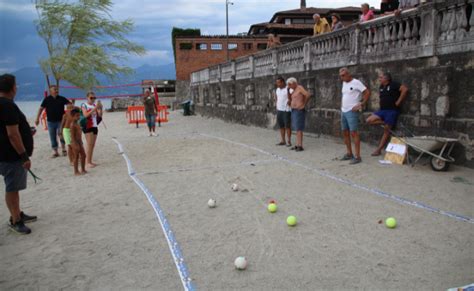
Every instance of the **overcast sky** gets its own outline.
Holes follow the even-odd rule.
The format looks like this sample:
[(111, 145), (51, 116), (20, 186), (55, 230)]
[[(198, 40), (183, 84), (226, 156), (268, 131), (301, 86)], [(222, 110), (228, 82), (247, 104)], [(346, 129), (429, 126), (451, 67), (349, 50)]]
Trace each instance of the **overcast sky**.
[[(157, 65), (173, 63), (173, 55), (171, 45), (171, 30), (173, 26), (184, 28), (200, 28), (203, 34), (225, 34), (225, 0), (195, 0), (191, 1), (179, 0), (116, 0), (112, 13), (112, 17), (117, 20), (123, 20), (130, 17), (135, 23), (136, 31), (129, 35), (130, 39), (144, 46), (148, 50), (147, 55), (140, 57), (130, 57), (127, 64), (133, 67), (137, 67), (144, 64)], [(34, 9), (33, 0), (0, 0), (0, 73), (13, 71), (23, 67), (37, 66), (39, 58), (46, 56), (45, 45), (37, 35), (33, 21), (36, 19), (36, 13)], [(273, 14), (278, 11), (299, 8), (300, 0), (232, 0), (234, 3), (229, 10), (230, 33), (247, 32), (251, 24), (269, 21)], [(364, 0), (360, 1), (340, 0), (307, 0), (307, 7), (333, 8), (348, 6), (358, 6), (365, 1), (372, 6), (378, 7), (381, 0)]]

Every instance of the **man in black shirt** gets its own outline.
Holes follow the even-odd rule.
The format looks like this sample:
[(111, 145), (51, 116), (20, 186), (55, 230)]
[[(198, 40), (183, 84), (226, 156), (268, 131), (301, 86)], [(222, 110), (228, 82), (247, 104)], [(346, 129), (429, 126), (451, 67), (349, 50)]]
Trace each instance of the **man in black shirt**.
[[(62, 96), (58, 95), (59, 94), (57, 86), (53, 85), (49, 87), (50, 91), (50, 95), (45, 98), (42, 103), (38, 111), (37, 117), (35, 123), (38, 126), (41, 115), (44, 109), (46, 110), (48, 130), (49, 132), (50, 140), (53, 151), (53, 157), (59, 157), (58, 148), (58, 142), (57, 138), (62, 135), (61, 130), (61, 126), (62, 118), (64, 114), (64, 109), (65, 105), (70, 104), (69, 100)], [(60, 138), (63, 155), (66, 156), (67, 154), (65, 147), (64, 141)]]
[(380, 96), (380, 110), (374, 113), (367, 119), (367, 123), (371, 125), (384, 125), (384, 133), (377, 149), (372, 154), (372, 156), (379, 156), (383, 148), (388, 141), (390, 135), (390, 131), (396, 124), (400, 110), (399, 112), (402, 103), (406, 97), (409, 89), (404, 85), (397, 82), (393, 81), (391, 75), (386, 72), (379, 73), (380, 90), (379, 88)]
[(33, 139), (31, 129), (24, 115), (13, 101), (17, 90), (15, 78), (13, 75), (5, 74), (0, 76), (0, 174), (4, 177), (6, 197), (6, 203), (11, 215), (9, 227), (14, 231), (21, 234), (28, 234), (32, 231), (23, 223), (36, 220), (36, 216), (29, 216), (25, 214), (20, 210), (19, 195), (19, 191), (26, 189), (27, 181), (27, 171), (31, 166), (31, 162), (29, 158), (32, 154), (33, 150)]

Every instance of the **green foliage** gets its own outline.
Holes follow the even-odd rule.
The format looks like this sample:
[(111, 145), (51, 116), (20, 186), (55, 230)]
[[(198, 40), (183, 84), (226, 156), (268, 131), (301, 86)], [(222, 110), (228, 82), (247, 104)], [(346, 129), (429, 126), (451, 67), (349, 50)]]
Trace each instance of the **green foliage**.
[(175, 40), (177, 36), (199, 36), (202, 34), (201, 33), (200, 29), (185, 29), (174, 27), (173, 26), (172, 33), (172, 43), (175, 61), (176, 59), (176, 47)]
[(116, 21), (111, 18), (110, 13), (112, 6), (112, 0), (80, 0), (76, 1), (58, 0), (36, 0), (35, 6), (39, 17), (35, 22), (38, 34), (45, 42), (47, 46), (49, 57), (40, 60), (40, 66), (45, 74), (54, 76), (57, 85), (63, 79), (83, 89), (87, 90), (99, 84), (96, 74), (101, 74), (113, 81), (119, 74), (129, 74), (133, 72), (131, 68), (121, 65), (130, 54), (141, 55), (146, 54), (143, 46), (136, 44), (127, 39), (126, 35), (134, 30), (133, 20)]

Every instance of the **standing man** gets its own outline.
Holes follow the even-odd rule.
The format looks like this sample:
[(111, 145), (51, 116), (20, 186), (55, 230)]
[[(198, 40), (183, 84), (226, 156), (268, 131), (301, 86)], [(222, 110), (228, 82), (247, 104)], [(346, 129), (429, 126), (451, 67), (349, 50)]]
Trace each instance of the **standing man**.
[(155, 98), (154, 98), (150, 95), (150, 91), (147, 89), (145, 92), (143, 101), (145, 110), (145, 115), (149, 132), (149, 136), (157, 136), (155, 132), (156, 126), (157, 107), (155, 102)]
[(312, 35), (318, 35), (326, 33), (331, 32), (331, 28), (328, 22), (325, 18), (320, 18), (322, 17), (318, 14), (314, 14), (313, 17), (313, 18), (315, 22), (314, 29), (314, 34)]
[[(281, 140), (276, 146), (280, 146), (287, 145), (289, 148), (291, 145), (291, 133), (292, 135), (291, 126), (291, 108), (288, 101), (288, 89), (286, 86), (285, 81), (282, 77), (278, 77), (276, 84), (277, 87), (275, 93), (276, 104), (277, 114), (277, 123), (280, 130)], [(287, 141), (284, 139), (287, 135)]]
[(33, 150), (33, 139), (31, 129), (24, 115), (13, 101), (17, 91), (15, 76), (8, 74), (0, 75), (0, 175), (4, 176), (5, 190), (5, 201), (11, 215), (9, 225), (12, 230), (20, 234), (28, 234), (32, 231), (23, 223), (35, 221), (38, 217), (25, 215), (20, 209), (19, 191), (26, 189), (27, 183), (27, 171), (31, 166), (31, 162), (29, 158), (32, 154)]
[[(296, 133), (296, 146), (290, 149), (298, 152), (304, 150), (303, 145), (303, 132), (305, 128), (305, 108), (310, 98), (310, 93), (305, 90), (301, 85), (298, 85), (296, 78), (289, 78), (287, 81), (289, 102), (291, 109), (291, 118), (293, 129)], [(293, 92), (289, 91), (293, 89)]]
[[(342, 90), (341, 119), (341, 128), (343, 132), (344, 142), (346, 146), (347, 152), (340, 160), (350, 160), (350, 164), (357, 164), (362, 161), (360, 153), (360, 138), (358, 130), (359, 120), (359, 116), (368, 101), (370, 94), (370, 90), (365, 87), (363, 83), (356, 79), (354, 79), (348, 69), (344, 67), (340, 69), (339, 74), (342, 81), (343, 81)], [(353, 155), (351, 143), (351, 136), (354, 141), (355, 147), (355, 156)]]
[(377, 149), (372, 154), (372, 156), (377, 156), (381, 155), (382, 150), (389, 139), (391, 130), (396, 124), (400, 111), (400, 106), (407, 96), (408, 88), (404, 85), (392, 80), (391, 73), (383, 72), (379, 74), (380, 89), (379, 90), (380, 94), (379, 99), (380, 108), (379, 111), (375, 112), (368, 118), (366, 122), (371, 125), (384, 125), (384, 133)]
[[(70, 104), (69, 100), (64, 97), (59, 95), (58, 87), (54, 85), (49, 87), (50, 95), (45, 98), (42, 103), (38, 111), (35, 123), (37, 127), (43, 110), (46, 110), (47, 118), (47, 122), (51, 145), (53, 150), (53, 154), (52, 157), (55, 158), (59, 156), (58, 149), (58, 137), (62, 136), (61, 129), (61, 124), (64, 113), (64, 109), (65, 105)], [(61, 138), (60, 139), (62, 150), (63, 155), (66, 156), (67, 152), (65, 148), (65, 145)]]

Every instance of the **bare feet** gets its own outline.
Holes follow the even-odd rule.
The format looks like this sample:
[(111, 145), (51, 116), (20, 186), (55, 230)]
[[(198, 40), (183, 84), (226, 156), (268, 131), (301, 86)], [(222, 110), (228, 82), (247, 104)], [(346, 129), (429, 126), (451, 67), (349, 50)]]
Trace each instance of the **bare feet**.
[(92, 168), (94, 168), (98, 165), (94, 163), (89, 163), (88, 162), (87, 167)]
[(82, 170), (84, 171), (80, 172), (81, 175), (84, 175), (88, 173), (86, 170)]
[(75, 177), (76, 176), (80, 176), (82, 174), (79, 172), (74, 172)]

